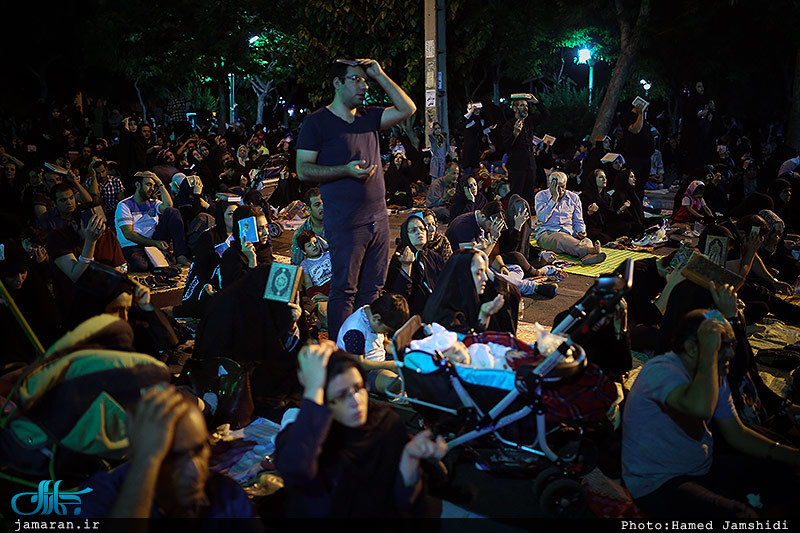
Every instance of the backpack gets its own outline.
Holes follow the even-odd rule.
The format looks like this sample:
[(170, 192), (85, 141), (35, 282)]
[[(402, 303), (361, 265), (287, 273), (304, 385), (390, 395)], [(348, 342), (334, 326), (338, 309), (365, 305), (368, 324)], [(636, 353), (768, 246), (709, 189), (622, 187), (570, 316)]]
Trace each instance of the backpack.
[(0, 422), (0, 464), (22, 473), (46, 477), (79, 476), (96, 471), (100, 459), (114, 461), (123, 459), (128, 447), (125, 421), (127, 409), (131, 409), (139, 399), (142, 390), (154, 385), (169, 383), (170, 375), (167, 366), (147, 354), (106, 348), (110, 346), (130, 346), (134, 333), (126, 321), (111, 315), (98, 315), (87, 320), (55, 342), (43, 356), (24, 368), (4, 403), (4, 413)]

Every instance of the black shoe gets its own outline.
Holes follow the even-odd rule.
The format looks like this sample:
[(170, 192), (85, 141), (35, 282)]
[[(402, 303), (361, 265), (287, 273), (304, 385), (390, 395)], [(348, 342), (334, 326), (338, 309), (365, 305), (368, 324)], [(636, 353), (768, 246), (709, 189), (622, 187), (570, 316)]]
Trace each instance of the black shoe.
[(548, 298), (552, 298), (556, 296), (557, 292), (558, 285), (554, 283), (540, 283), (535, 286), (534, 293)]

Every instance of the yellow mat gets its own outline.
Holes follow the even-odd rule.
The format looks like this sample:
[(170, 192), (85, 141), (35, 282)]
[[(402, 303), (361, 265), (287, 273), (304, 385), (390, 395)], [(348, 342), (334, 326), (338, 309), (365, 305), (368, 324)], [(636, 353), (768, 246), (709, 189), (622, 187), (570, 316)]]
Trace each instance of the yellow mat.
[[(585, 266), (580, 264), (572, 266), (566, 268), (565, 271), (571, 274), (586, 276), (594, 278), (602, 274), (612, 272), (628, 258), (632, 258), (634, 261), (650, 257), (660, 257), (654, 254), (642, 252), (637, 252), (626, 250), (603, 248), (601, 249), (607, 256), (603, 262), (593, 265)], [(572, 256), (561, 254), (557, 254), (557, 258), (572, 261), (578, 261), (580, 260)]]

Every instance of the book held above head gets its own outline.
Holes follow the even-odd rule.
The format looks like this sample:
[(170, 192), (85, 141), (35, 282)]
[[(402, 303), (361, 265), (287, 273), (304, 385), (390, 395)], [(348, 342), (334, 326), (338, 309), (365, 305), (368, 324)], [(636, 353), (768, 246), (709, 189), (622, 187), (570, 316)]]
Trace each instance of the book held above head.
[(639, 96), (636, 96), (632, 102), (632, 106), (635, 107), (639, 107), (643, 109), (649, 106), (649, 102), (648, 102)]
[(623, 165), (625, 164), (625, 159), (621, 154), (609, 152), (602, 157), (600, 161), (603, 163), (613, 164), (614, 162), (618, 162)]
[(526, 100), (534, 104), (538, 103), (538, 99), (532, 94), (528, 93), (514, 93), (510, 95), (510, 100)]

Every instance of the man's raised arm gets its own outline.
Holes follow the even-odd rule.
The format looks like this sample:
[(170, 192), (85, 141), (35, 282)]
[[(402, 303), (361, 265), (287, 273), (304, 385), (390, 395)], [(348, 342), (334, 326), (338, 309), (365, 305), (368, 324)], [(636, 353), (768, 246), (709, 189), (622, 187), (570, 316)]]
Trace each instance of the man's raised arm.
[(390, 78), (385, 73), (376, 60), (363, 60), (366, 74), (376, 80), (389, 97), (394, 106), (384, 109), (381, 119), (381, 130), (386, 130), (401, 122), (415, 113), (417, 108), (409, 96)]

